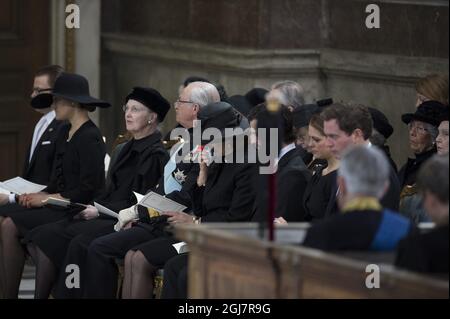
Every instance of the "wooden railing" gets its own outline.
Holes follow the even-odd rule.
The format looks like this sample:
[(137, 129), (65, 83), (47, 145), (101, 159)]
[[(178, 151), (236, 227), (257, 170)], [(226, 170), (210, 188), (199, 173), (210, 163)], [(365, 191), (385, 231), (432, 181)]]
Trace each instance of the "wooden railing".
[[(278, 228), (276, 232), (279, 242), (272, 243), (257, 238), (257, 224), (205, 224), (199, 225), (175, 227), (175, 231), (178, 238), (188, 243), (189, 249), (188, 298), (362, 298), (448, 298), (449, 284), (447, 279), (441, 279), (402, 270), (393, 266), (394, 253), (347, 252), (339, 255), (303, 247), (295, 243), (306, 231), (307, 225), (301, 224)], [(380, 278), (379, 288), (368, 288), (365, 281), (373, 272), (365, 272), (370, 264), (378, 266)], [(291, 244), (285, 243), (291, 239)]]

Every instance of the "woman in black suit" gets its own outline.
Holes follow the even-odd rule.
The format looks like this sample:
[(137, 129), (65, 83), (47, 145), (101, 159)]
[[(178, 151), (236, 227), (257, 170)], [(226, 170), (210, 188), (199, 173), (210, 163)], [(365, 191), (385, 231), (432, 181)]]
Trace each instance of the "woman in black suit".
[(101, 133), (94, 123), (89, 118), (88, 112), (94, 111), (96, 106), (103, 107), (110, 107), (109, 103), (94, 98), (89, 95), (89, 88), (87, 80), (82, 76), (75, 74), (64, 73), (56, 80), (52, 94), (39, 94), (31, 103), (55, 104), (56, 120), (64, 120), (68, 122), (62, 127), (60, 135), (57, 141), (54, 165), (50, 182), (46, 189), (39, 193), (22, 195), (19, 199), (19, 205), (11, 205), (11, 209), (2, 214), (5, 218), (1, 224), (0, 257), (1, 273), (2, 277), (0, 283), (4, 283), (4, 293), (6, 298), (16, 298), (19, 286), (25, 258), (25, 252), (21, 244), (21, 240), (29, 231), (38, 226), (74, 216), (72, 210), (44, 207), (43, 201), (50, 197), (64, 199), (80, 203), (89, 203), (104, 185), (104, 159), (106, 150)]
[[(158, 129), (158, 124), (163, 121), (170, 108), (170, 103), (155, 90), (150, 88), (135, 87), (126, 99), (126, 104), (123, 108), (125, 113), (126, 128), (133, 138), (121, 147), (118, 155), (110, 170), (106, 188), (94, 201), (116, 212), (136, 204), (136, 199), (133, 192), (142, 193), (156, 185), (163, 172), (164, 167), (169, 157), (161, 141), (162, 136)], [(94, 238), (113, 232), (116, 219), (106, 215), (99, 216), (99, 212), (95, 206), (88, 205), (86, 209), (80, 212), (78, 220), (66, 220), (41, 226), (34, 229), (27, 235), (28, 249), (36, 264), (36, 283), (35, 298), (48, 298), (52, 287), (57, 277), (57, 273), (60, 271), (62, 280), (65, 280), (65, 258), (67, 250), (72, 241), (83, 242), (87, 246)]]

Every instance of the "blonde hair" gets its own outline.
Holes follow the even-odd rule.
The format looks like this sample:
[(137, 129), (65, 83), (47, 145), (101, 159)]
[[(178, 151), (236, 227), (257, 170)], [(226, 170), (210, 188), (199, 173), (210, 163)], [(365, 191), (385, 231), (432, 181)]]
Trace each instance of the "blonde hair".
[(449, 82), (448, 75), (440, 74), (432, 74), (418, 80), (415, 86), (416, 91), (420, 94), (431, 100), (438, 101), (446, 105), (450, 104), (448, 100), (449, 96)]

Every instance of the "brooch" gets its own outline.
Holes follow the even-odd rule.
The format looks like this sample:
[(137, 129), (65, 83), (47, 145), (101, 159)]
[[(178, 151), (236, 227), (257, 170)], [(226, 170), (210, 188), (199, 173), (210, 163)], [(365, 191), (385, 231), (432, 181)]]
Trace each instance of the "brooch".
[(181, 184), (185, 182), (187, 176), (184, 173), (184, 171), (180, 171), (178, 168), (177, 171), (174, 173), (173, 174), (174, 177), (179, 184)]

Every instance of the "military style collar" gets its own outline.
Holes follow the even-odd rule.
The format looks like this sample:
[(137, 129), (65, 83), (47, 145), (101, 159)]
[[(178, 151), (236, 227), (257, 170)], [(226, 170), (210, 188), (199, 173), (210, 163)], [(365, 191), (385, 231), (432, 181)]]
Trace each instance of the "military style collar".
[(369, 196), (365, 197), (358, 197), (349, 201), (342, 210), (343, 214), (352, 211), (366, 211), (364, 210), (373, 211), (382, 211), (382, 207), (379, 201), (379, 200), (374, 197), (370, 197)]

